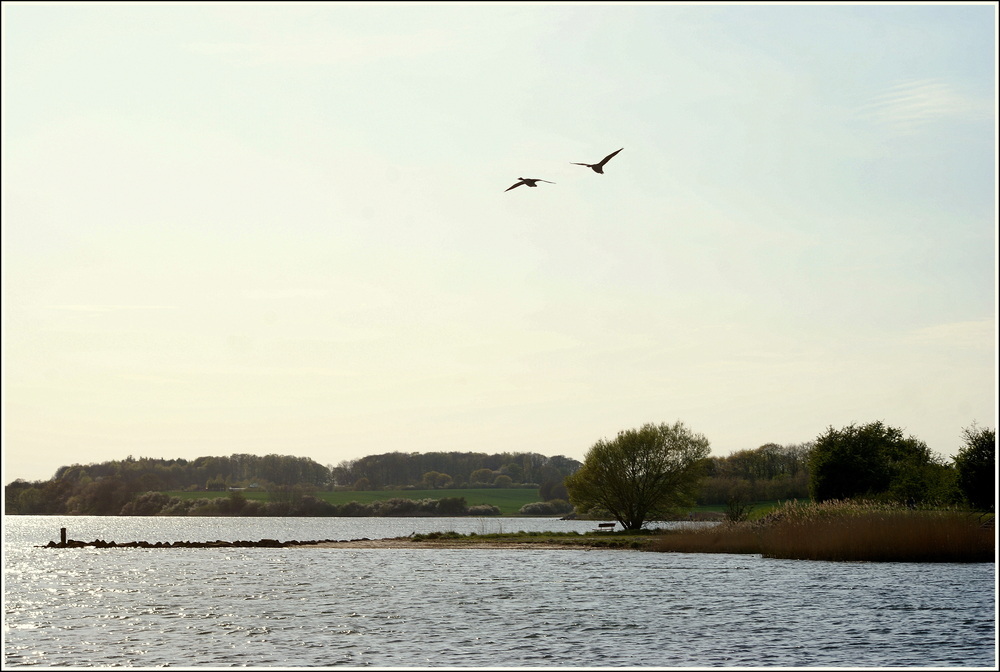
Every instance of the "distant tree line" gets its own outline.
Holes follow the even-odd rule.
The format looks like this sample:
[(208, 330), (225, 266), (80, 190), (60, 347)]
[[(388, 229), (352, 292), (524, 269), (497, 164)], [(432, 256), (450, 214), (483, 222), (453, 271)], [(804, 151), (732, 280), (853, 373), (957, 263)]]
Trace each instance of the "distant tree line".
[(127, 458), (123, 460), (83, 465), (77, 464), (58, 468), (53, 480), (84, 483), (110, 478), (132, 484), (144, 490), (226, 490), (230, 487), (245, 486), (256, 482), (279, 486), (307, 485), (313, 487), (325, 487), (330, 481), (329, 469), (309, 458), (272, 454), (261, 456), (249, 454), (235, 454), (228, 456), (204, 456), (190, 461), (182, 459)]
[[(548, 457), (533, 453), (401, 453), (395, 452), (344, 462), (336, 467), (324, 466), (308, 458), (272, 454), (263, 456), (238, 453), (227, 457), (207, 456), (192, 460), (141, 458), (60, 467), (50, 481), (27, 482), (19, 479), (5, 486), (5, 512), (15, 514), (150, 515), (154, 513), (133, 514), (135, 510), (163, 512), (169, 515), (384, 515), (331, 512), (326, 502), (310, 503), (310, 493), (320, 490), (346, 489), (351, 490), (423, 489), (529, 487), (538, 488), (543, 501), (567, 498), (562, 480), (581, 463), (561, 456)], [(164, 491), (207, 491), (233, 495), (195, 500), (161, 501)], [(269, 503), (243, 502), (234, 495), (244, 488), (269, 492)], [(258, 513), (248, 513), (265, 504), (270, 505)], [(294, 508), (287, 503), (290, 497), (297, 502)], [(239, 514), (232, 507), (239, 505)]]
[(294, 456), (235, 454), (228, 457), (200, 457), (194, 460), (176, 459), (134, 458), (130, 456), (123, 460), (60, 467), (52, 479), (42, 482), (15, 481), (5, 487), (5, 509), (6, 513), (45, 514), (116, 515), (138, 495), (172, 490), (225, 492), (232, 488), (255, 487), (264, 490), (275, 491), (297, 487), (315, 489), (326, 487), (329, 482), (329, 469), (310, 459)]
[(507, 453), (489, 454), (473, 452), (439, 452), (417, 453), (392, 452), (363, 457), (355, 460), (344, 461), (329, 470), (335, 487), (362, 490), (397, 489), (401, 487), (417, 487), (430, 489), (523, 486), (538, 487), (548, 484), (559, 484), (582, 465), (579, 461), (559, 455), (550, 457), (535, 453)]
[(783, 445), (768, 443), (754, 449), (738, 450), (727, 456), (708, 458), (705, 473), (696, 501), (701, 505), (727, 504), (733, 501), (747, 502), (809, 498), (809, 455), (814, 444), (810, 443)]
[[(344, 462), (335, 467), (321, 465), (306, 457), (236, 454), (226, 457), (200, 457), (194, 460), (141, 458), (61, 467), (50, 481), (27, 482), (19, 479), (5, 486), (5, 512), (11, 514), (153, 515), (362, 515), (460, 515), (473, 513), (459, 498), (404, 500), (335, 506), (314, 496), (317, 490), (367, 490), (426, 489), (527, 487), (538, 488), (540, 501), (527, 506), (526, 514), (564, 513), (573, 508), (566, 480), (583, 468), (583, 463), (561, 456), (548, 457), (534, 453), (410, 453), (392, 452)], [(771, 443), (722, 457), (699, 457), (697, 469), (690, 470), (691, 494), (698, 505), (725, 505), (746, 512), (742, 504), (769, 500), (810, 499), (817, 501), (862, 498), (935, 506), (967, 506), (980, 510), (993, 510), (996, 495), (995, 430), (972, 425), (962, 431), (963, 445), (950, 463), (930, 451), (923, 442), (879, 421), (827, 430), (811, 442), (784, 446)], [(616, 448), (607, 454), (635, 471), (634, 459), (659, 453), (648, 451), (641, 431), (634, 438), (629, 431), (615, 442), (598, 442), (594, 448)], [(192, 499), (170, 498), (165, 491), (214, 492), (221, 494)], [(265, 490), (269, 501), (248, 500), (241, 494), (244, 489)], [(600, 494), (590, 487), (588, 497), (575, 499), (597, 501)], [(588, 479), (589, 486), (611, 481), (604, 477)], [(593, 476), (602, 470), (601, 459), (588, 471)], [(494, 515), (487, 510), (476, 511), (475, 515)], [(619, 455), (617, 447), (630, 449)]]
[(962, 445), (951, 462), (931, 451), (924, 442), (879, 420), (861, 425), (854, 424), (838, 429), (829, 427), (812, 442), (782, 446), (770, 443), (755, 449), (737, 451), (726, 457), (709, 458), (697, 500), (701, 505), (796, 499), (817, 501), (862, 499), (922, 506), (966, 506), (979, 510), (992, 510), (996, 496), (995, 429), (977, 427), (975, 423), (961, 431)]

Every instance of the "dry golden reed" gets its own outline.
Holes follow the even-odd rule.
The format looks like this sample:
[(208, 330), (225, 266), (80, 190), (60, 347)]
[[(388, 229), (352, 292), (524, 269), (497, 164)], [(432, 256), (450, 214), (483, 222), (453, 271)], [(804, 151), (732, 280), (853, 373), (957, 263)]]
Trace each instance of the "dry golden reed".
[(749, 553), (775, 558), (846, 561), (924, 562), (994, 562), (996, 543), (991, 514), (988, 525), (986, 519), (978, 514), (953, 510), (912, 510), (902, 506), (864, 501), (830, 501), (817, 504), (787, 502), (760, 520), (749, 522), (725, 523), (709, 528), (675, 530), (665, 533), (653, 543), (652, 550), (664, 552), (715, 553)]

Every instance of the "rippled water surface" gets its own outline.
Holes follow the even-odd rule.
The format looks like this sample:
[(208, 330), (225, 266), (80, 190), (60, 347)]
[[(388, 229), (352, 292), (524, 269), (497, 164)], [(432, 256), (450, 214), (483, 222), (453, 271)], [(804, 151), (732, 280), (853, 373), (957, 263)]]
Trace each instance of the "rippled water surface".
[(591, 529), (592, 523), (530, 519), (260, 519), (60, 518), (7, 516), (4, 523), (4, 665), (96, 666), (521, 667), (992, 667), (996, 666), (995, 564), (838, 563), (776, 560), (744, 555), (672, 554), (614, 550), (359, 550), (330, 548), (52, 549), (35, 547), (57, 539), (60, 525), (75, 539), (160, 540), (375, 538), (446, 529), (483, 532), (518, 529)]

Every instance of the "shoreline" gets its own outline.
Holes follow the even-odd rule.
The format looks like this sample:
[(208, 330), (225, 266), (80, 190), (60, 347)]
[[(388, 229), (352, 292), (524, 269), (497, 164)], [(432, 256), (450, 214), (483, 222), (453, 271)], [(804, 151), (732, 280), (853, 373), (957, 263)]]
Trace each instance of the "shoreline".
[(403, 536), (402, 538), (388, 538), (369, 540), (358, 540), (331, 542), (327, 541), (301, 546), (312, 548), (365, 549), (471, 549), (504, 550), (508, 549), (529, 550), (636, 550), (639, 549), (584, 542), (575, 543), (571, 542), (563, 543), (548, 541), (533, 542), (527, 541), (500, 541), (444, 539), (436, 540), (411, 540)]
[(292, 547), (346, 549), (424, 549), (549, 550), (643, 550), (651, 544), (649, 539), (613, 539), (609, 534), (607, 538), (595, 537), (567, 538), (563, 539), (541, 538), (536, 540), (520, 536), (508, 539), (499, 538), (455, 537), (420, 538), (402, 537), (374, 539), (366, 538), (347, 540), (328, 539), (303, 541), (292, 540), (262, 539), (258, 541), (225, 541), (221, 540), (197, 542), (187, 541), (165, 542), (132, 541), (123, 543), (98, 539), (89, 542), (63, 538), (60, 542), (51, 541), (39, 547), (57, 549), (91, 548), (106, 549), (129, 548), (152, 549), (206, 548), (288, 548)]

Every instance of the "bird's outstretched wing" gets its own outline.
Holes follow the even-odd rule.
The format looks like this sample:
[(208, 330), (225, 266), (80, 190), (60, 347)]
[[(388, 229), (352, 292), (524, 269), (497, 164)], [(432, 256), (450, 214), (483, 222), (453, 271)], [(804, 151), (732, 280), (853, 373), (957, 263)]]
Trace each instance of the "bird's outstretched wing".
[(620, 152), (624, 148), (620, 148), (620, 149), (615, 151), (608, 155), (598, 164), (596, 165), (602, 166), (605, 164), (612, 158)]
[(556, 183), (538, 178), (520, 178), (521, 180), (510, 187), (504, 191), (508, 191), (519, 186), (523, 184), (532, 187), (536, 187), (538, 182), (543, 182), (555, 184)]
[(588, 167), (600, 174), (603, 174), (603, 167), (608, 161), (620, 152), (624, 148), (620, 148), (607, 156), (598, 163), (594, 164), (571, 162), (574, 165), (580, 165)]

